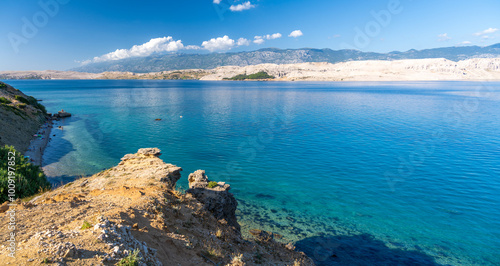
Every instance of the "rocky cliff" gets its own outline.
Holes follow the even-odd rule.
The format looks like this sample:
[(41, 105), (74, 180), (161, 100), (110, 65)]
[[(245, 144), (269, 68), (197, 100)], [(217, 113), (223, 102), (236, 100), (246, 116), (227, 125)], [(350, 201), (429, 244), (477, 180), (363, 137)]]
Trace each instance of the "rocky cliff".
[(8, 145), (12, 145), (19, 151), (24, 153), (28, 147), (33, 135), (47, 119), (45, 108), (34, 98), (26, 95), (20, 91), (0, 81), (0, 146)]
[(164, 162), (158, 158), (160, 151), (154, 148), (140, 150), (135, 154), (125, 155), (117, 166), (87, 178), (82, 178), (53, 190), (19, 203), (16, 212), (15, 242), (17, 249), (15, 258), (8, 257), (9, 249), (6, 245), (9, 232), (7, 224), (10, 219), (10, 211), (3, 204), (0, 216), (0, 234), (3, 240), (0, 252), (4, 263), (19, 265), (38, 265), (44, 263), (63, 265), (113, 265), (128, 259), (137, 263), (128, 265), (312, 265), (312, 261), (302, 253), (294, 251), (293, 245), (285, 245), (274, 241), (269, 233), (258, 232), (255, 239), (242, 239), (234, 213), (237, 203), (228, 191), (229, 185), (221, 183), (210, 183), (203, 170), (190, 175), (190, 190), (186, 193), (181, 193), (174, 188), (181, 175), (182, 168)]

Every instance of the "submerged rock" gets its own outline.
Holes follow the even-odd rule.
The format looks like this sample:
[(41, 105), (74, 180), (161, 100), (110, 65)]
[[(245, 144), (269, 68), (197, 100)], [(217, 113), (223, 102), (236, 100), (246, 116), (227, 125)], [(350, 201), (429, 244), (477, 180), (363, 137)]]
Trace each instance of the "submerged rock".
[(216, 183), (214, 187), (209, 187), (210, 182), (204, 170), (198, 170), (191, 174), (190, 174), (188, 179), (189, 183), (189, 188), (186, 192), (191, 194), (199, 201), (203, 204), (205, 209), (212, 213), (217, 220), (225, 220), (227, 224), (233, 227), (238, 231), (240, 231), (240, 225), (238, 224), (235, 212), (238, 204), (233, 194), (229, 192), (230, 185), (226, 184), (223, 182)]

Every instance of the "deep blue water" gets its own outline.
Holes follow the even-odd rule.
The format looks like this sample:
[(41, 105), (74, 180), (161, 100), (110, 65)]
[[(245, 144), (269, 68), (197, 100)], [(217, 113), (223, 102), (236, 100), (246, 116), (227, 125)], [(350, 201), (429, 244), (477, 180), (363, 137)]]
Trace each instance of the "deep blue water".
[(61, 122), (65, 130), (55, 129), (53, 139), (44, 156), (45, 170), (54, 183), (66, 182), (80, 175), (90, 175), (117, 164), (123, 155), (144, 147), (158, 147), (163, 151), (162, 160), (183, 167), (183, 179), (177, 183), (186, 188), (188, 174), (198, 169), (205, 169), (210, 179), (229, 182), (240, 204), (238, 214), (243, 229), (260, 228), (282, 234), (285, 241), (294, 241), (320, 265), (351, 264), (413, 264), (500, 265), (500, 83), (457, 82), (321, 83), (161, 81), (7, 81), (25, 93), (42, 99), (49, 112), (64, 109), (75, 115)]

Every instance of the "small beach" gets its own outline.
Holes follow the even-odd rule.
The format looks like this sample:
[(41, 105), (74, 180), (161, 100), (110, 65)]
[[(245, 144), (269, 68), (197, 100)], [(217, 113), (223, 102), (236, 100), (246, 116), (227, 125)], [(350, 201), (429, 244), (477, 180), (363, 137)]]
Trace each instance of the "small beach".
[(34, 134), (27, 151), (26, 150), (25, 156), (29, 157), (31, 162), (36, 165), (42, 166), (43, 160), (43, 153), (49, 142), (50, 141), (51, 131), (53, 127), (53, 123), (52, 119), (48, 119), (39, 129), (36, 134)]

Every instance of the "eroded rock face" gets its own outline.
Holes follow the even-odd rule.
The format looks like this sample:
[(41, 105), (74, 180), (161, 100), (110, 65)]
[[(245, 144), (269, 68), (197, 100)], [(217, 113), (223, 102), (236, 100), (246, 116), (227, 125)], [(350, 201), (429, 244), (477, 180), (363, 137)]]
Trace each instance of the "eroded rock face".
[(182, 168), (174, 165), (165, 163), (158, 157), (162, 154), (159, 148), (144, 148), (143, 149), (139, 149), (137, 153), (125, 155), (117, 166), (102, 174), (105, 176), (120, 176), (141, 179), (155, 179), (160, 181), (166, 183), (169, 188), (174, 188), (177, 181), (180, 180)]
[(240, 226), (237, 221), (235, 213), (238, 204), (232, 193), (229, 193), (230, 185), (220, 182), (211, 189), (208, 185), (210, 182), (204, 170), (198, 170), (191, 174), (190, 174), (188, 179), (189, 183), (189, 188), (186, 192), (191, 194), (203, 204), (205, 209), (212, 213), (217, 220), (225, 220), (227, 224), (234, 227), (238, 231), (240, 231)]

